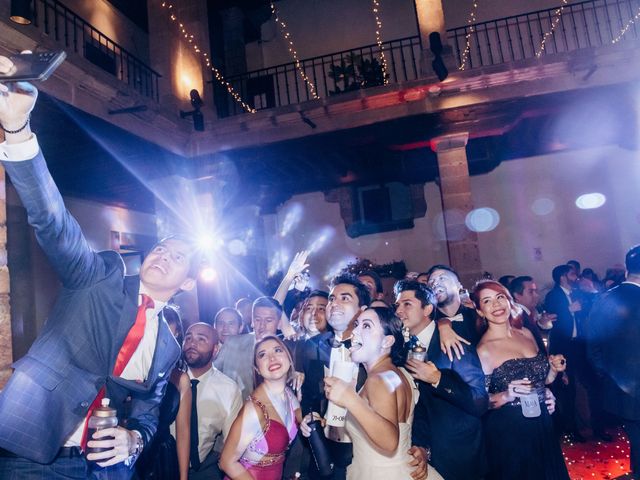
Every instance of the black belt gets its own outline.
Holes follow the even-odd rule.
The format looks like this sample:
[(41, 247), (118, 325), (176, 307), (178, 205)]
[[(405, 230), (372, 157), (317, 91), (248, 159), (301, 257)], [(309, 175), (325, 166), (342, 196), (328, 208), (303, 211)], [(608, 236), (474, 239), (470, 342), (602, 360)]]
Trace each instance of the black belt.
[[(67, 458), (82, 457), (82, 450), (78, 447), (62, 447), (58, 452), (55, 458)], [(19, 456), (7, 450), (0, 448), (0, 457), (11, 458), (20, 458)]]

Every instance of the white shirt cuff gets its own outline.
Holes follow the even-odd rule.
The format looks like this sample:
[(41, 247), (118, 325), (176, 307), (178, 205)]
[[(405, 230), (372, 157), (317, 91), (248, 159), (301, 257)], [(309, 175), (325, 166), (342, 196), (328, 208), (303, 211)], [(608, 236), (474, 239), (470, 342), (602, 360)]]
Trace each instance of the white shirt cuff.
[(33, 159), (39, 152), (40, 148), (35, 134), (32, 134), (30, 139), (20, 143), (12, 144), (8, 144), (5, 142), (0, 143), (0, 160), (13, 162), (29, 160)]

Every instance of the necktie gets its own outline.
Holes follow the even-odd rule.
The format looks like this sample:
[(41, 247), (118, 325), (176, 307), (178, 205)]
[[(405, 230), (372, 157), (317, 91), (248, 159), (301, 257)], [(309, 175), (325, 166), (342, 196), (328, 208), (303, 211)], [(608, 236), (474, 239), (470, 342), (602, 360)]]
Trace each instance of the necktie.
[(191, 379), (192, 398), (190, 426), (190, 459), (191, 467), (196, 471), (200, 469), (199, 448), (198, 423), (197, 404), (197, 387), (199, 380), (195, 379)]
[[(134, 324), (129, 331), (121, 347), (117, 356), (113, 371), (113, 376), (120, 376), (137, 348), (144, 334), (146, 323), (146, 310), (154, 307), (154, 303), (152, 299), (145, 294), (141, 294), (142, 299), (137, 311), (136, 319)], [(105, 387), (102, 387), (89, 409), (85, 421), (81, 444), (82, 450), (86, 452), (88, 418), (92, 415), (93, 410), (101, 405), (101, 401), (104, 397), (106, 392)]]

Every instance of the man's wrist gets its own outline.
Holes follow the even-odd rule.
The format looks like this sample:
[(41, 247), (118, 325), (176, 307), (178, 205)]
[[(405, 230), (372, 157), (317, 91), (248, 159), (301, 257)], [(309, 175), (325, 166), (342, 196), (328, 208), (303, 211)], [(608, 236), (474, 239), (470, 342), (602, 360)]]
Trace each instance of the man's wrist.
[(129, 443), (129, 456), (138, 456), (142, 451), (144, 447), (144, 441), (140, 432), (136, 430), (130, 430), (130, 436), (133, 441)]

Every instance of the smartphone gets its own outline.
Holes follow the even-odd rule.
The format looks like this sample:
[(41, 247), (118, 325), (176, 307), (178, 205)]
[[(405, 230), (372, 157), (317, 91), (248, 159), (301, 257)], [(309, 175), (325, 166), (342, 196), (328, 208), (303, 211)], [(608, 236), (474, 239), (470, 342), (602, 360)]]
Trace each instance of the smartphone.
[(66, 53), (63, 51), (53, 51), (51, 52), (27, 53), (18, 54), (8, 57), (13, 63), (15, 68), (7, 73), (0, 73), (0, 82), (37, 81), (43, 81), (47, 79), (66, 58)]

